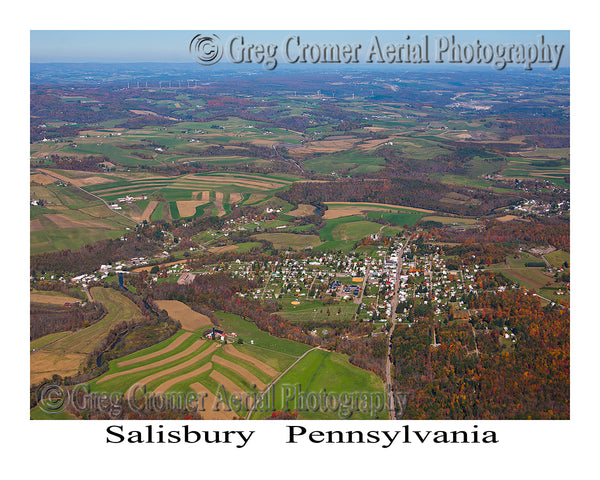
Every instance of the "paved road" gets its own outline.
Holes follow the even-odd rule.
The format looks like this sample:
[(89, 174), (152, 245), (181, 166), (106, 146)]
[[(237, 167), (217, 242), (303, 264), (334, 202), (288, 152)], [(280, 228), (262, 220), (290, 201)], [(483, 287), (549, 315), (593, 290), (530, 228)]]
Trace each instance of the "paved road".
[(371, 264), (367, 263), (364, 277), (360, 292), (360, 295), (354, 298), (354, 300), (353, 300), (355, 304), (362, 304), (363, 295), (365, 290), (369, 275), (370, 271), (370, 265)]
[(542, 296), (536, 293), (533, 294), (533, 295), (538, 297), (551, 303), (553, 303), (563, 309), (568, 308), (563, 305), (562, 305), (555, 301)]
[(272, 269), (269, 273), (269, 275), (262, 290), (261, 298), (261, 302), (263, 300), (266, 290), (270, 281), (272, 275), (275, 268), (275, 266), (274, 265)]
[(396, 324), (396, 310), (398, 302), (398, 292), (402, 267), (402, 256), (405, 248), (410, 244), (411, 238), (409, 238), (406, 244), (398, 249), (397, 253), (398, 259), (398, 264), (396, 270), (396, 275), (394, 285), (394, 293), (391, 304), (391, 316), (392, 325), (388, 337), (388, 351), (386, 365), (386, 388), (388, 395), (389, 407), (390, 416), (392, 420), (396, 420), (395, 403), (392, 380), (391, 377), (391, 340)]

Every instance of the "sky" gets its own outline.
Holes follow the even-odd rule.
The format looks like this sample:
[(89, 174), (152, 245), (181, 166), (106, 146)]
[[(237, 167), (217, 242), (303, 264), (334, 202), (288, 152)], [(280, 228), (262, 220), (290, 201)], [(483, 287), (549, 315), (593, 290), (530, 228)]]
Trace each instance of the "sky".
[[(190, 40), (199, 33), (208, 34), (217, 34), (225, 46), (234, 35), (243, 35), (247, 44), (277, 44), (281, 50), (285, 39), (291, 35), (298, 35), (303, 43), (318, 43), (361, 44), (366, 50), (376, 34), (380, 42), (407, 43), (406, 38), (409, 34), (413, 43), (422, 42), (424, 36), (428, 36), (432, 50), (437, 48), (437, 38), (444, 36), (448, 38), (454, 35), (458, 44), (474, 44), (478, 40), (483, 44), (535, 44), (539, 42), (540, 36), (544, 35), (546, 43), (565, 44), (564, 54), (561, 59), (560, 67), (569, 66), (569, 31), (561, 30), (520, 30), (498, 31), (491, 30), (469, 31), (464, 30), (446, 31), (410, 31), (322, 30), (220, 31), (150, 30), (30, 30), (30, 62), (35, 63), (60, 62), (180, 62), (187, 63), (193, 61), (189, 52)], [(227, 50), (222, 59), (227, 60)], [(429, 56), (434, 56), (435, 52), (431, 51)]]

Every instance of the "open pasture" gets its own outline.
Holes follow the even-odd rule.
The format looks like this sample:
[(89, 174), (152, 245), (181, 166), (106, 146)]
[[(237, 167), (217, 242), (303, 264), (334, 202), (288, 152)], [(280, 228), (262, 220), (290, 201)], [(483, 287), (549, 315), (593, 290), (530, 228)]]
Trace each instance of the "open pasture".
[[(568, 159), (568, 155), (563, 156), (565, 149), (545, 149), (545, 155), (541, 156), (539, 152), (530, 152), (533, 154), (538, 153), (538, 155), (534, 155), (524, 154), (518, 157), (509, 157), (507, 164), (500, 174), (508, 178), (531, 179), (546, 180), (562, 186), (567, 186), (565, 179), (570, 176), (570, 163)], [(554, 154), (552, 150), (558, 150)]]
[(315, 209), (312, 205), (306, 204), (299, 204), (296, 209), (287, 212), (287, 216), (288, 215), (299, 218), (301, 217), (313, 215), (315, 211)]

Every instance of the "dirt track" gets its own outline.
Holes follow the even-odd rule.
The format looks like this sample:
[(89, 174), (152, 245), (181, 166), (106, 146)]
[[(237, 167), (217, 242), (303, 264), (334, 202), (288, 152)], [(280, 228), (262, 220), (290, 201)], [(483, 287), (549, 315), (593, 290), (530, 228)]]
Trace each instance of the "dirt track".
[(237, 192), (234, 192), (230, 193), (230, 203), (232, 204), (236, 204), (242, 200), (242, 194)]
[(218, 216), (220, 217), (224, 215), (226, 213), (223, 206), (223, 192), (221, 192), (217, 191), (216, 193), (215, 191), (215, 200), (214, 204), (218, 211)]
[(147, 206), (141, 216), (141, 221), (145, 220), (149, 222), (152, 214), (154, 211), (159, 202), (154, 200), (149, 202)]

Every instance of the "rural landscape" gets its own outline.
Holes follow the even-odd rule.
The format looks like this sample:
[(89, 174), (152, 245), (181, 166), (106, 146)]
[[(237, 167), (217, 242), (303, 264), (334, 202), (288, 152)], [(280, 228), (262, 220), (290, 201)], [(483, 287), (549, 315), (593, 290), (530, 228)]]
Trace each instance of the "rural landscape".
[[(31, 64), (30, 112), (30, 419), (297, 419), (302, 420), (375, 419), (568, 419), (570, 415), (570, 118), (569, 71), (345, 69), (287, 71), (198, 69), (195, 64)], [(52, 384), (69, 393), (71, 401), (57, 406), (40, 394)], [(202, 399), (203, 408), (185, 408), (188, 398)], [(110, 408), (89, 398), (110, 398)]]

